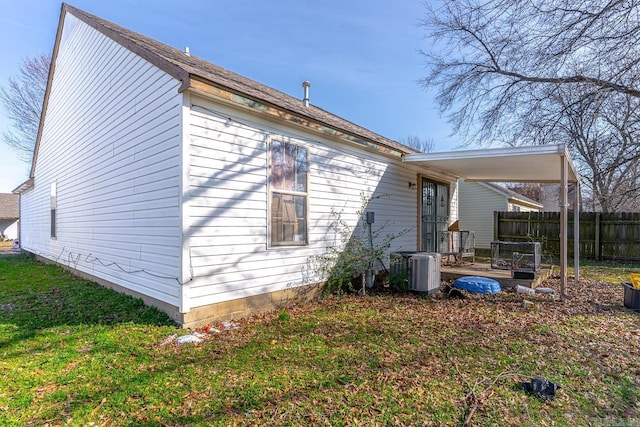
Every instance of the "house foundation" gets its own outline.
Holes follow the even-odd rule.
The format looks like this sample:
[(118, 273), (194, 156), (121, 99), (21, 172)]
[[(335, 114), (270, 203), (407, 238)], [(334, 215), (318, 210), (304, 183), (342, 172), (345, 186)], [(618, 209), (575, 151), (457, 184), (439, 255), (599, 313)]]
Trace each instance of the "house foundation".
[(141, 299), (146, 305), (155, 307), (166, 314), (178, 325), (184, 328), (194, 329), (227, 320), (241, 319), (253, 315), (281, 309), (289, 304), (310, 301), (319, 297), (322, 291), (323, 283), (302, 286), (258, 295), (241, 298), (193, 308), (189, 312), (181, 313), (178, 307), (100, 278), (88, 273), (83, 272), (35, 254), (37, 260), (47, 264), (56, 264), (78, 277), (92, 281), (106, 288), (111, 289), (119, 293)]

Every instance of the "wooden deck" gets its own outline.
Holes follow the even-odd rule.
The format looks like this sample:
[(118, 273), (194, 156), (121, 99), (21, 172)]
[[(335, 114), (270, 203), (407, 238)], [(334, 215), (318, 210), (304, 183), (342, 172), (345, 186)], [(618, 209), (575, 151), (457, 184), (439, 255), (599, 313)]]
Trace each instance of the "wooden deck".
[(441, 280), (453, 282), (456, 278), (467, 276), (478, 276), (490, 278), (498, 281), (502, 287), (509, 288), (519, 285), (534, 288), (540, 285), (543, 280), (550, 276), (552, 270), (543, 268), (537, 271), (533, 279), (514, 279), (510, 270), (506, 270), (492, 269), (489, 263), (475, 262), (465, 262), (458, 265), (451, 265), (441, 264)]

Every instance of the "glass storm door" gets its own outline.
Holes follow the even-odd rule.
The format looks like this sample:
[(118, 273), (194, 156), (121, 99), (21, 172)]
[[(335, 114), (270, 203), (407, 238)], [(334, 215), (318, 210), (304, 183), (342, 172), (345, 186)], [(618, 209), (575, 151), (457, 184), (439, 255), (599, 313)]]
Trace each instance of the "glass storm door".
[(449, 187), (448, 185), (422, 178), (421, 185), (422, 190), (421, 213), (421, 250), (427, 252), (440, 252), (440, 244), (439, 237), (441, 231), (447, 231), (449, 211)]

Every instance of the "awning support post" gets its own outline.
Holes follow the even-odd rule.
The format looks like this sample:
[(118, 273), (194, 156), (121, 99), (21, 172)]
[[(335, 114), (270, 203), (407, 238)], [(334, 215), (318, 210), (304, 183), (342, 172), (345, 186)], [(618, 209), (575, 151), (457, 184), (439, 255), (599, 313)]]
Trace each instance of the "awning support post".
[(560, 155), (561, 167), (560, 201), (560, 264), (561, 286), (561, 299), (564, 300), (567, 298), (566, 290), (567, 278), (567, 258), (568, 254), (567, 248), (568, 244), (567, 240), (568, 218), (567, 206), (568, 200), (568, 164), (566, 155)]
[(574, 282), (576, 283), (579, 281), (580, 275), (579, 259), (580, 245), (579, 231), (580, 227), (580, 213), (581, 209), (580, 200), (580, 184), (578, 179), (574, 185)]

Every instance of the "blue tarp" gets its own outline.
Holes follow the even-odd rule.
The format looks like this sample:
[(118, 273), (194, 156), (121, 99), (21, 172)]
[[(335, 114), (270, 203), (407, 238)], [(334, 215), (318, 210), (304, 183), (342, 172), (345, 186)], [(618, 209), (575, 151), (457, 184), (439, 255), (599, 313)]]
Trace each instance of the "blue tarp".
[(500, 292), (501, 290), (500, 284), (496, 280), (484, 277), (476, 276), (466, 276), (456, 279), (453, 285), (456, 288), (465, 290), (473, 293), (488, 294), (494, 294)]

